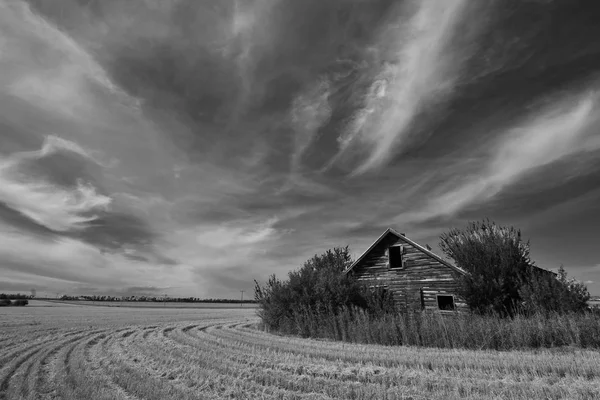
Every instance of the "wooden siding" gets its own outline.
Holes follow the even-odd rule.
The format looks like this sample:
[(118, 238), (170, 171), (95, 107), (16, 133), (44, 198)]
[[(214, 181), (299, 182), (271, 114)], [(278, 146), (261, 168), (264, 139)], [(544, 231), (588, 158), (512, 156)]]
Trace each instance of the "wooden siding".
[[(393, 294), (396, 305), (403, 311), (421, 311), (421, 289), (423, 292), (425, 310), (438, 310), (437, 295), (453, 295), (456, 309), (461, 310), (467, 310), (465, 302), (457, 295), (458, 289), (458, 273), (439, 261), (391, 233), (385, 237), (356, 265), (351, 273), (355, 278), (365, 281), (372, 281), (377, 285), (386, 286)], [(387, 251), (389, 247), (396, 244), (402, 245), (405, 250), (403, 255), (404, 263), (404, 268), (389, 268)]]

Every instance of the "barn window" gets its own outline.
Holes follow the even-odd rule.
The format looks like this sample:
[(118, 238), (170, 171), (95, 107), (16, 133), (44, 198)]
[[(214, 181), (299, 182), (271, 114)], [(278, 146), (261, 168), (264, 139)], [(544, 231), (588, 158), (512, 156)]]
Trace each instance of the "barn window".
[(389, 264), (390, 268), (402, 268), (403, 266), (402, 253), (402, 246), (390, 246), (388, 252)]
[(455, 310), (454, 297), (455, 296), (449, 295), (437, 295), (438, 308), (441, 310), (445, 310), (450, 311)]

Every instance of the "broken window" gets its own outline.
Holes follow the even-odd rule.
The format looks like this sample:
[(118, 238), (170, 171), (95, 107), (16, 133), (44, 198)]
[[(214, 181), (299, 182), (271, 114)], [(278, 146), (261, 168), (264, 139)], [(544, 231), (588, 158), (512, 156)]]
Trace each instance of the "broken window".
[(441, 310), (445, 310), (450, 311), (455, 310), (454, 297), (455, 296), (449, 295), (437, 295), (438, 308)]
[(390, 268), (402, 268), (403, 266), (402, 253), (402, 247), (400, 246), (390, 246), (388, 252), (389, 264)]

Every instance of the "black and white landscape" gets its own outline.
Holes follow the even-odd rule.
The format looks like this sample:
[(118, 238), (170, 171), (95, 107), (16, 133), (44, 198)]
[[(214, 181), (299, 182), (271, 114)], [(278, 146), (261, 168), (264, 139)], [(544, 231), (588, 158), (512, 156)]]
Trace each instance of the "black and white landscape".
[[(555, 272), (561, 267), (594, 295), (600, 295), (600, 260), (598, 253), (600, 207), (600, 3), (589, 0), (0, 0), (0, 293), (37, 293), (37, 298), (149, 298), (254, 299), (255, 280), (262, 284), (273, 274), (284, 280), (311, 256), (347, 244), (354, 261), (389, 227), (405, 234), (433, 254), (447, 255), (439, 244), (442, 233), (488, 218), (502, 226), (520, 228), (523, 243), (530, 239), (531, 259), (538, 267)], [(177, 388), (171, 398), (242, 398), (258, 398), (262, 387), (267, 398), (591, 398), (600, 391), (596, 352), (587, 353), (584, 330), (600, 332), (598, 316), (559, 322), (574, 328), (530, 347), (575, 346), (558, 361), (545, 353), (540, 359), (515, 344), (524, 353), (509, 352), (497, 359), (472, 348), (507, 349), (490, 343), (470, 342), (455, 359), (438, 349), (428, 349), (423, 361), (412, 347), (405, 366), (386, 358), (384, 350), (339, 350), (349, 344), (295, 340), (286, 348), (285, 340), (254, 330), (255, 308), (217, 317), (210, 311), (166, 309), (136, 321), (129, 306), (82, 311), (83, 304), (46, 303), (33, 299), (26, 307), (0, 307), (0, 399), (82, 398), (88, 395), (73, 388), (84, 382), (110, 398), (168, 398), (171, 385)], [(221, 366), (184, 370), (205, 357)], [(144, 373), (152, 377), (156, 390), (134, 384)], [(270, 358), (267, 341), (272, 340), (286, 355)], [(262, 355), (254, 361), (240, 361), (235, 354), (251, 355), (250, 347)], [(222, 340), (226, 357), (206, 356)], [(505, 337), (518, 337), (518, 328), (539, 326), (526, 319)], [(150, 349), (163, 341), (171, 345), (155, 355)], [(385, 343), (356, 334), (356, 342)], [(95, 382), (85, 381), (93, 371), (104, 371)], [(388, 248), (378, 254), (387, 270)], [(429, 290), (428, 299), (435, 308), (437, 292)], [(115, 367), (125, 379), (106, 372)], [(357, 362), (371, 369), (352, 370)], [(41, 317), (52, 309), (53, 321)], [(25, 331), (31, 341), (18, 342)], [(408, 350), (398, 346), (394, 358)]]

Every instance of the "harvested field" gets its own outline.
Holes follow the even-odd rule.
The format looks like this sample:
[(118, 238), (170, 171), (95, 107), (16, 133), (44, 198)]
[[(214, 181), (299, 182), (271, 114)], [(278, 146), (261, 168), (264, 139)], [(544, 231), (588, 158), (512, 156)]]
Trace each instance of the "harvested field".
[(259, 306), (255, 303), (246, 303), (242, 305), (239, 303), (212, 303), (208, 302), (204, 303), (200, 302), (193, 303), (179, 302), (161, 302), (139, 301), (102, 301), (80, 300), (48, 300), (37, 302), (42, 306), (53, 306), (65, 304), (84, 306), (122, 307), (137, 308), (200, 308), (204, 309), (209, 308), (256, 308)]
[(600, 352), (569, 349), (521, 352), (467, 351), (361, 345), (275, 336), (253, 329), (257, 320), (253, 309), (185, 309), (88, 307), (71, 305), (40, 307), (41, 303), (33, 302), (29, 307), (0, 309), (0, 399), (334, 399), (539, 399), (595, 399), (600, 391)]

